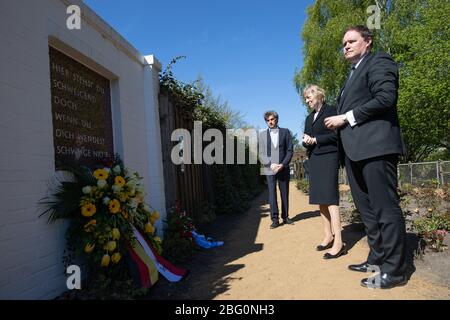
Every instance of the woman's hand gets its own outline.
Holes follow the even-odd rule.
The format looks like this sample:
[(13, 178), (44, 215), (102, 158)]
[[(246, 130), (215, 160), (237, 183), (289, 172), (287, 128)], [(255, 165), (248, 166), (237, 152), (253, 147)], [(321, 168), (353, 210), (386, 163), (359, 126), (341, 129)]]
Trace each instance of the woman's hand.
[(305, 134), (304, 134), (303, 138), (303, 142), (308, 145), (312, 145), (317, 143), (317, 142), (316, 138), (310, 137), (309, 135)]

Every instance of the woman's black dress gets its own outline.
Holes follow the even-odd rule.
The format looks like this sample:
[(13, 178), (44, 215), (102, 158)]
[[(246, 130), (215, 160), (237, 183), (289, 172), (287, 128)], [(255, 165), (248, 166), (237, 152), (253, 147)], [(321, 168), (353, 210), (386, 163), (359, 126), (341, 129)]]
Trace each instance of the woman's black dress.
[(336, 132), (325, 127), (324, 120), (325, 118), (336, 115), (336, 108), (323, 104), (314, 122), (315, 111), (309, 114), (305, 122), (305, 133), (312, 137), (317, 139), (317, 144), (310, 145), (303, 144), (307, 149), (307, 153), (309, 157), (309, 204), (335, 205), (339, 205), (338, 176), (339, 165), (338, 146), (338, 138)]

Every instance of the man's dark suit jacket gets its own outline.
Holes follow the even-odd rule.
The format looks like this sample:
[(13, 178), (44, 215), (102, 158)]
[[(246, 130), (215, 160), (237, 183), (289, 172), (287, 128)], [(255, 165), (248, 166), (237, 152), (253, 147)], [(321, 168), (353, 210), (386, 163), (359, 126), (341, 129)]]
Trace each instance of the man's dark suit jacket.
[(289, 164), (293, 155), (293, 144), (291, 135), (289, 130), (285, 128), (279, 128), (278, 139), (278, 144), (274, 151), (278, 153), (278, 157), (272, 156), (271, 151), (271, 140), (270, 133), (269, 129), (263, 130), (260, 134), (259, 152), (260, 160), (265, 167), (270, 167), (271, 163), (276, 163), (283, 164), (283, 170), (281, 171), (288, 170), (289, 172)]
[(352, 109), (357, 123), (353, 128), (347, 124), (339, 130), (340, 136), (345, 153), (350, 160), (358, 161), (388, 154), (404, 154), (404, 147), (400, 131), (397, 110), (398, 69), (396, 64), (390, 56), (384, 53), (372, 54), (368, 53), (354, 72), (351, 78), (344, 85), (338, 97), (338, 114), (343, 114)]
[(307, 149), (307, 154), (309, 158), (312, 153), (317, 154), (323, 154), (331, 152), (338, 152), (338, 137), (336, 132), (332, 130), (326, 128), (324, 123), (324, 119), (336, 115), (336, 108), (325, 104), (324, 103), (317, 116), (315, 122), (314, 119), (315, 111), (311, 112), (307, 117), (305, 121), (305, 128), (304, 132), (310, 136), (316, 138), (318, 144), (308, 145), (302, 142), (303, 146)]

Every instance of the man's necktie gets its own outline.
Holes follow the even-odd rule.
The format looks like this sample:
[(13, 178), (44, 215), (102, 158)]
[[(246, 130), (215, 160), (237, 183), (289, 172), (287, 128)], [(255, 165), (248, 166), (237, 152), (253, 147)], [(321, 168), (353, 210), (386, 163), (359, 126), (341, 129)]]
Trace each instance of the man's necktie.
[(354, 72), (356, 68), (355, 64), (354, 66), (353, 64), (351, 67), (351, 70), (347, 79), (344, 85), (344, 87), (341, 93), (341, 97), (342, 96), (347, 85)]
[(356, 68), (355, 64), (354, 66), (353, 64), (351, 67), (351, 72), (350, 73), (347, 81), (350, 80), (350, 79), (352, 76)]

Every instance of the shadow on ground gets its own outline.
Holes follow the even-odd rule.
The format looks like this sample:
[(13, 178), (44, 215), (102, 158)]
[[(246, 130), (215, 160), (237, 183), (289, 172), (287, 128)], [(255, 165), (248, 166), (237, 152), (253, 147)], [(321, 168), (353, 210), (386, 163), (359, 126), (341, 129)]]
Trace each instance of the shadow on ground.
[(249, 254), (263, 249), (263, 244), (255, 244), (255, 241), (261, 218), (267, 216), (269, 211), (264, 206), (267, 202), (268, 194), (265, 190), (258, 197), (253, 200), (251, 208), (246, 213), (240, 214), (219, 215), (214, 222), (209, 226), (204, 227), (200, 232), (218, 241), (224, 241), (224, 246), (207, 249), (200, 249), (192, 258), (190, 262), (180, 266), (189, 269), (189, 275), (181, 281), (173, 283), (168, 281), (160, 275), (158, 282), (153, 286), (150, 293), (145, 299), (157, 300), (188, 299), (200, 299), (211, 300), (216, 296), (225, 292), (229, 289), (229, 282), (235, 279), (230, 275), (245, 266), (241, 264), (231, 264), (236, 260)]
[(295, 222), (298, 221), (305, 220), (310, 218), (319, 217), (320, 215), (319, 209), (315, 211), (310, 211), (299, 213), (292, 218), (291, 220)]
[[(347, 225), (343, 226), (342, 234), (343, 242), (346, 243), (347, 249), (349, 250), (360, 240), (365, 237), (364, 227), (362, 223), (354, 223)], [(295, 222), (312, 218), (320, 217), (320, 210), (310, 211), (299, 213), (291, 219)], [(318, 232), (322, 232), (319, 229)]]
[(354, 246), (357, 243), (363, 238), (366, 236), (364, 229), (364, 225), (361, 223), (354, 223), (343, 226), (342, 235), (343, 242), (346, 244), (347, 250), (351, 250)]

